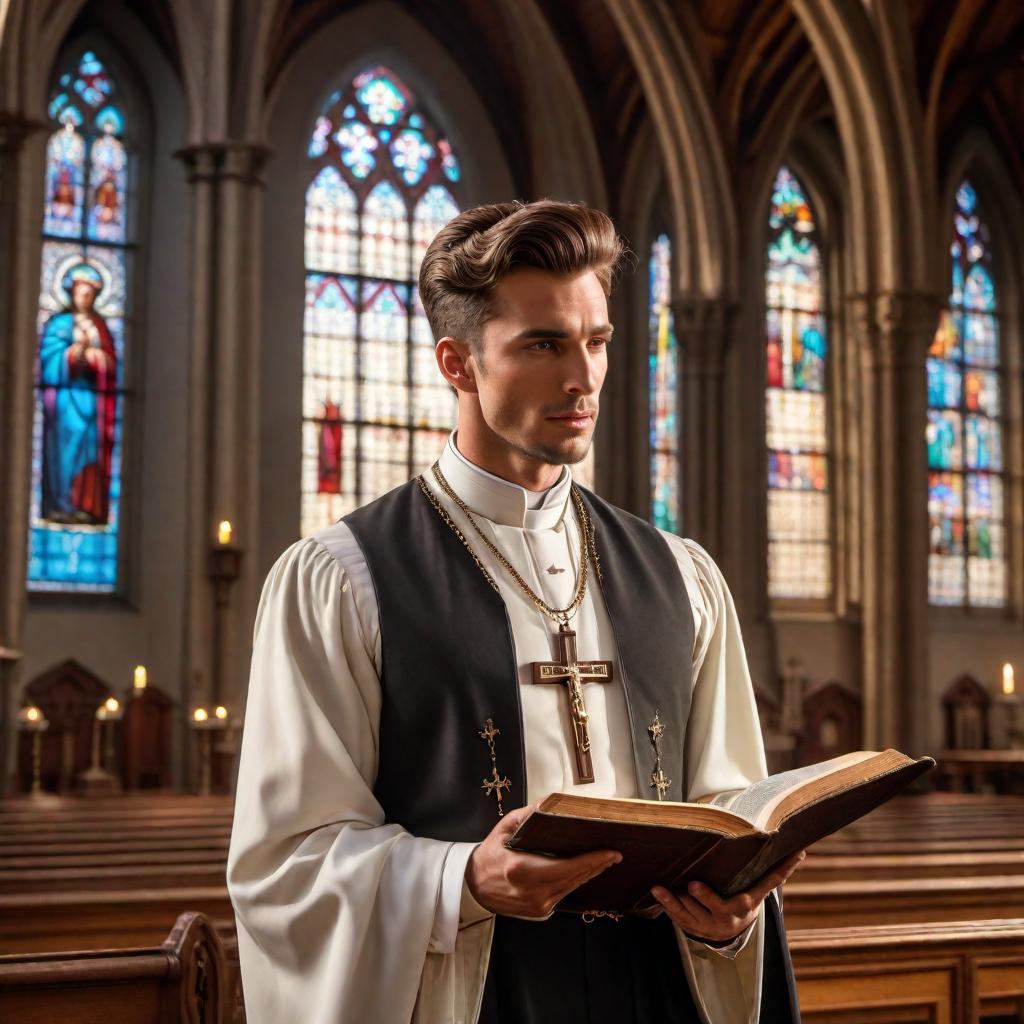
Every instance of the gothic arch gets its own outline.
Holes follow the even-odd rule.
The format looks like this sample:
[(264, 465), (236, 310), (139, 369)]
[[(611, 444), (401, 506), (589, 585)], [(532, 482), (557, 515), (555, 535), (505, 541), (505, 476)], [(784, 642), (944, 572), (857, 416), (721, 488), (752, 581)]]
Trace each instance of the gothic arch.
[(737, 234), (735, 204), (728, 184), (730, 177), (722, 141), (715, 122), (711, 102), (691, 40), (698, 37), (697, 31), (683, 35), (668, 4), (629, 0), (605, 0), (632, 57), (656, 131), (673, 206), (673, 236), (679, 251), (676, 261), (676, 278), (681, 294), (734, 297), (737, 285), (735, 267)]

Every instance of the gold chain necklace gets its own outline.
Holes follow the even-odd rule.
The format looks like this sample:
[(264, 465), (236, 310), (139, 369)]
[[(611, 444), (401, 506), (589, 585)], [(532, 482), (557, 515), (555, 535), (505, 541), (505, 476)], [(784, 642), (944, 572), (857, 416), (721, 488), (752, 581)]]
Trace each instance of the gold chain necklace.
[[(585, 595), (588, 576), (588, 553), (594, 558), (595, 568), (600, 572), (590, 519), (577, 489), (573, 486), (571, 491), (580, 527), (579, 571), (574, 599), (567, 607), (561, 609), (552, 607), (533, 591), (514, 567), (482, 531), (476, 522), (473, 513), (451, 487), (440, 469), (439, 463), (435, 463), (432, 468), (435, 479), (443, 491), (460, 509), (466, 516), (472, 527), (491, 553), (506, 570), (535, 606), (550, 618), (561, 624), (567, 623), (577, 610)], [(419, 486), (433, 507), (461, 541), (492, 588), (498, 593), (498, 585), (480, 559), (460, 529), (440, 503), (421, 475), (417, 479)]]

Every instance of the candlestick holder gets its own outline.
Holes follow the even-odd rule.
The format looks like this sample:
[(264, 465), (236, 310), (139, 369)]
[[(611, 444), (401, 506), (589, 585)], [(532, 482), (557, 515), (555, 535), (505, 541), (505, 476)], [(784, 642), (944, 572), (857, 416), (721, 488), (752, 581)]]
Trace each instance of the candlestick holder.
[(58, 804), (60, 799), (55, 796), (42, 790), (41, 769), (41, 745), (43, 734), (49, 729), (49, 722), (39, 708), (34, 706), (25, 706), (19, 713), (18, 721), (19, 729), (32, 737), (32, 774), (29, 798), (39, 804)]
[(212, 773), (213, 739), (214, 734), (225, 730), (228, 725), (227, 716), (220, 717), (216, 714), (211, 717), (205, 708), (196, 708), (190, 724), (197, 733), (200, 747), (200, 770), (198, 791), (199, 795), (208, 796), (212, 794)]
[(107, 796), (120, 793), (121, 789), (120, 781), (114, 773), (103, 766), (104, 761), (113, 768), (114, 764), (114, 733), (115, 723), (123, 718), (123, 710), (119, 702), (114, 698), (110, 698), (96, 712), (93, 725), (92, 744), (92, 755), (90, 767), (78, 775), (78, 780), (83, 796)]

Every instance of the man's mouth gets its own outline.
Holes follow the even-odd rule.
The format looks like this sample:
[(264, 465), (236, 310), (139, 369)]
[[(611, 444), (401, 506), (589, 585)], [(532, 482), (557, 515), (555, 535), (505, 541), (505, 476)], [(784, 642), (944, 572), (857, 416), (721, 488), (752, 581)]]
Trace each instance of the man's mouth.
[(594, 412), (590, 409), (585, 411), (574, 411), (549, 417), (548, 418), (554, 420), (571, 428), (582, 429), (586, 428), (591, 422), (594, 416)]

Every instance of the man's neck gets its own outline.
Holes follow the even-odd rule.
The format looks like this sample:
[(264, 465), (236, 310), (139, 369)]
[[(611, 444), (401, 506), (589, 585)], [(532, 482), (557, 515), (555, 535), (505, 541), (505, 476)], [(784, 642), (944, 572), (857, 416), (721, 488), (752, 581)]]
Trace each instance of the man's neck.
[(458, 451), (471, 463), (498, 477), (536, 494), (541, 494), (559, 482), (564, 466), (542, 462), (513, 449), (503, 442), (495, 443), (497, 440), (492, 433), (490, 442), (471, 429), (460, 428), (456, 435)]

